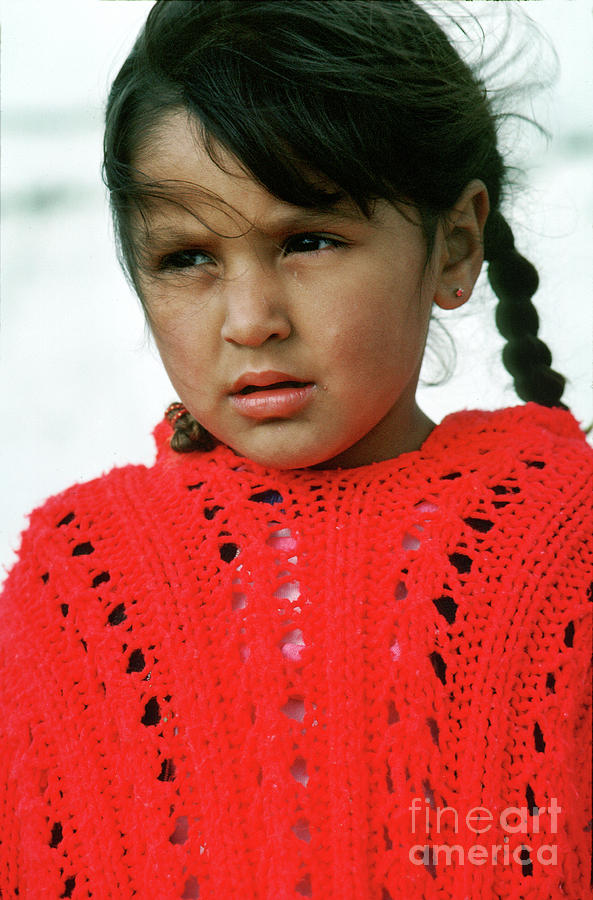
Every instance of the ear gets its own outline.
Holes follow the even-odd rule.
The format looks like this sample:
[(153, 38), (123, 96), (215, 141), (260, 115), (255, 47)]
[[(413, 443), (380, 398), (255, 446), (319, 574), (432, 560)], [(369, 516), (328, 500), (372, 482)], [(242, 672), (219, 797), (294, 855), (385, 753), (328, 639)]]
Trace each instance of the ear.
[[(434, 300), (442, 309), (453, 309), (459, 307), (469, 299), (483, 263), (483, 233), (489, 210), (489, 200), (487, 188), (481, 180), (473, 180), (467, 185), (459, 199), (446, 218), (443, 228), (444, 243), (442, 260)], [(461, 295), (455, 294), (458, 289), (462, 291)]]

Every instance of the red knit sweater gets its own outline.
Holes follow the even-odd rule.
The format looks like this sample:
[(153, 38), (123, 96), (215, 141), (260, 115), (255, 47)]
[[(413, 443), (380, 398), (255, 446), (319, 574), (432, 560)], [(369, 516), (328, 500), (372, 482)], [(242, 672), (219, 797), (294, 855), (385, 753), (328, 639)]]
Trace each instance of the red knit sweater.
[(588, 896), (588, 666), (593, 555), (591, 497), (593, 457), (571, 415), (530, 405), (496, 413), (464, 412), (448, 417), (416, 452), (353, 470), (269, 471), (220, 446), (211, 453), (176, 454), (168, 447), (168, 425), (157, 426), (158, 458), (153, 467), (128, 466), (54, 497), (33, 515), (2, 603), (2, 754), (7, 787), (0, 810), (0, 886), (7, 898), (199, 898), (203, 900), (387, 900), (425, 898), (575, 898)]

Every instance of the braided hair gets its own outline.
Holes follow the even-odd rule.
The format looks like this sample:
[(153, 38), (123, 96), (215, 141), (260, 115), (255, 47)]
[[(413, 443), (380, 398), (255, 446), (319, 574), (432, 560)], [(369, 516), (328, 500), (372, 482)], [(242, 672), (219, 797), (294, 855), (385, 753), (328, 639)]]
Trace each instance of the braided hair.
[[(490, 283), (498, 299), (496, 325), (507, 341), (502, 360), (512, 377), (518, 397), (548, 406), (560, 406), (565, 379), (551, 368), (551, 352), (538, 337), (538, 316), (531, 299), (539, 284), (536, 269), (516, 250), (512, 231), (500, 210), (507, 171), (497, 145), (497, 127), (502, 117), (494, 112), (492, 96), (424, 6), (411, 0), (303, 0), (293, 4), (272, 0), (157, 0), (133, 49), (113, 83), (107, 104), (104, 146), (104, 177), (109, 190), (120, 261), (142, 301), (139, 274), (144, 263), (131, 226), (132, 218), (159, 189), (134, 169), (134, 159), (168, 112), (185, 108), (197, 123), (204, 146), (216, 163), (216, 145), (225, 148), (259, 184), (280, 200), (303, 207), (331, 208), (344, 193), (370, 218), (375, 199), (416, 206), (420, 216), (429, 259), (438, 227), (472, 179), (482, 180), (488, 191), (491, 212), (484, 231), (484, 251)], [(206, 446), (212, 441), (189, 413), (175, 418), (175, 447), (181, 451)], [(316, 172), (340, 191), (328, 191), (306, 173)]]
[(213, 437), (185, 408), (180, 402), (176, 401), (167, 408), (165, 415), (174, 432), (170, 442), (172, 448), (177, 452), (183, 453), (198, 450), (204, 451), (211, 450), (217, 442)]
[(552, 356), (546, 344), (538, 338), (539, 317), (531, 299), (538, 287), (539, 277), (535, 267), (516, 250), (512, 230), (500, 212), (496, 210), (488, 219), (484, 237), (484, 255), (488, 265), (488, 280), (498, 299), (495, 315), (497, 328), (507, 342), (502, 350), (503, 362), (507, 371), (513, 376), (515, 390), (518, 396), (525, 401), (534, 401), (545, 406), (567, 408), (560, 400), (565, 386), (565, 378), (551, 368)]

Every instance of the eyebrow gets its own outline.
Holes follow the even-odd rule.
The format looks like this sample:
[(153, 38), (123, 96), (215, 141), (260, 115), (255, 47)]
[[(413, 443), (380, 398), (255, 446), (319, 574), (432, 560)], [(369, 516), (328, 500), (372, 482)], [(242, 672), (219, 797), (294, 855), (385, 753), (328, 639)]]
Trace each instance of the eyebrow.
[(340, 203), (327, 209), (291, 207), (270, 216), (268, 220), (258, 226), (254, 226), (245, 220), (245, 229), (238, 228), (236, 233), (224, 234), (209, 226), (196, 216), (193, 224), (187, 226), (172, 224), (165, 224), (153, 226), (147, 225), (144, 241), (146, 245), (163, 242), (172, 244), (201, 241), (206, 239), (239, 237), (254, 228), (264, 233), (277, 233), (307, 227), (338, 225), (353, 222), (363, 217), (361, 212), (355, 207), (348, 209)]

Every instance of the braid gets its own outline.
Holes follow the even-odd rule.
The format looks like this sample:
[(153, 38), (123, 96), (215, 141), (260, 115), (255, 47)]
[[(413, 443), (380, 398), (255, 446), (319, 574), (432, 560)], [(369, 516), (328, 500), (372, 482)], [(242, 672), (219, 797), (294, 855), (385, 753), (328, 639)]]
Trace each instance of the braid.
[(170, 442), (172, 449), (182, 453), (196, 450), (205, 451), (211, 450), (215, 446), (216, 442), (212, 436), (178, 401), (170, 405), (165, 414), (173, 430)]
[(548, 346), (537, 337), (539, 318), (531, 298), (538, 288), (539, 280), (535, 267), (516, 250), (512, 230), (500, 212), (495, 211), (487, 220), (484, 238), (484, 254), (488, 264), (488, 279), (498, 299), (496, 310), (496, 324), (499, 331), (507, 341), (502, 354), (504, 366), (513, 377), (516, 394), (523, 400), (536, 402), (543, 406), (567, 408), (560, 400), (565, 386), (565, 378), (551, 368), (552, 356)]

